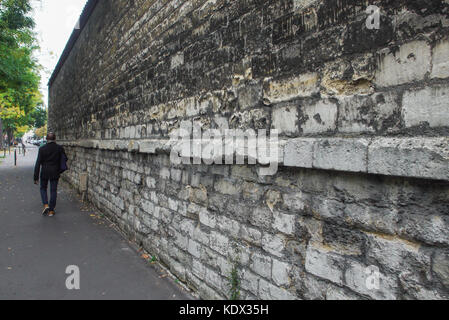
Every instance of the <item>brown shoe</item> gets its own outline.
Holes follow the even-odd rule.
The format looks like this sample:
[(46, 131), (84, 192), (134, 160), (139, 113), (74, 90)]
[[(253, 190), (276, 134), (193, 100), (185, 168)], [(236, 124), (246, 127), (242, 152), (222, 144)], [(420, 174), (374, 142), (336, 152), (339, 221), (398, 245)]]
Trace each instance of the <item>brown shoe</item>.
[(55, 215), (55, 211), (50, 211), (48, 215), (49, 217), (53, 217)]
[(42, 214), (45, 215), (49, 214), (50, 210), (48, 205), (44, 205), (44, 210), (43, 208)]

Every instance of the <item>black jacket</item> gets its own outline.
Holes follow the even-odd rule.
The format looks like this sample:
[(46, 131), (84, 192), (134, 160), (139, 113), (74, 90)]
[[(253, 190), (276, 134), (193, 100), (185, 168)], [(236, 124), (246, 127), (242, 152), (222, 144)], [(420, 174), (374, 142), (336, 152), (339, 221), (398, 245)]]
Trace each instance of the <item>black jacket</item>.
[(42, 165), (41, 178), (53, 180), (59, 179), (61, 172), (61, 157), (64, 156), (66, 157), (65, 152), (63, 147), (55, 143), (49, 143), (39, 149), (38, 157), (36, 163), (34, 173), (34, 181), (38, 181), (41, 167)]

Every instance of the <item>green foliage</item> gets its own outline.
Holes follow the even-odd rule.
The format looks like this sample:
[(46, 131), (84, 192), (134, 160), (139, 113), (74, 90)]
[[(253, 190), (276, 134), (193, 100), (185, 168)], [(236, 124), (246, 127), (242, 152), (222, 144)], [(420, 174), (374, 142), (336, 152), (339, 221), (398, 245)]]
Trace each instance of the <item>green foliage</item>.
[(24, 130), (28, 130), (29, 126), (33, 126), (37, 123), (40, 127), (43, 126), (42, 121), (42, 112), (38, 108), (42, 103), (42, 97), (39, 91), (39, 84), (40, 80), (39, 71), (39, 67), (36, 61), (33, 57), (33, 51), (37, 49), (36, 41), (33, 31), (34, 24), (33, 19), (27, 15), (31, 10), (30, 0), (0, 0), (0, 117), (4, 127), (10, 136), (15, 133), (22, 136)]
[(40, 138), (44, 138), (47, 134), (47, 125), (45, 124), (44, 126), (35, 130), (35, 135)]
[(241, 285), (237, 267), (238, 266), (234, 265), (229, 278), (230, 288), (230, 300), (240, 300), (240, 285)]
[(28, 124), (36, 128), (40, 128), (44, 126), (47, 122), (47, 110), (40, 106), (38, 106), (31, 112), (30, 117), (31, 115), (31, 122)]

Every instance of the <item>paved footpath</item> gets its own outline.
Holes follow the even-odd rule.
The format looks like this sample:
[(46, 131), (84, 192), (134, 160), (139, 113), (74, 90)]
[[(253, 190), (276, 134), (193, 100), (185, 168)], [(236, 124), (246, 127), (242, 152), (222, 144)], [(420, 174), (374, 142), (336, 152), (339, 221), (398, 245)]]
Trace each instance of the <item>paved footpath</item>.
[[(82, 210), (83, 205), (68, 187), (59, 188), (57, 214), (54, 218), (42, 217), (39, 188), (32, 183), (34, 162), (37, 154), (37, 148), (29, 149), (26, 157), (18, 155), (18, 166), (14, 167), (13, 155), (0, 160), (0, 299), (47, 299), (51, 300), (72, 299), (123, 299), (156, 300), (193, 299), (190, 295), (183, 290), (160, 270), (143, 259), (133, 245), (129, 243), (105, 220), (91, 215), (95, 212)], [(80, 290), (67, 290), (66, 280), (70, 275), (66, 274), (67, 267), (72, 265), (78, 266), (80, 271)]]

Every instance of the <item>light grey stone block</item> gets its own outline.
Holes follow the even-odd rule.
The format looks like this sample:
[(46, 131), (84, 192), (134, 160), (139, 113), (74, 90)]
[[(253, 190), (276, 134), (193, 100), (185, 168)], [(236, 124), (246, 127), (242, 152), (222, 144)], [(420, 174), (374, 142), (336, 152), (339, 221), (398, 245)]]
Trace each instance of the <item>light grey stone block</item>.
[(367, 172), (367, 160), (369, 140), (367, 139), (350, 139), (336, 138), (334, 139), (320, 139), (315, 145), (313, 167), (319, 169), (356, 172)]
[(440, 42), (433, 48), (432, 55), (432, 62), (433, 66), (431, 76), (433, 78), (449, 78), (449, 41), (445, 40)]
[(251, 257), (250, 267), (252, 271), (253, 271), (257, 274), (268, 279), (271, 279), (272, 265), (272, 260), (270, 257), (256, 253), (254, 253)]
[(288, 167), (293, 167), (312, 168), (313, 164), (313, 153), (314, 149), (315, 139), (292, 139), (287, 142), (284, 151), (284, 165)]
[(316, 247), (309, 245), (307, 249), (305, 267), (306, 271), (316, 276), (330, 281), (339, 285), (343, 284), (343, 280), (344, 258), (331, 252), (327, 251), (322, 248)]
[(262, 279), (261, 278), (259, 285), (259, 297), (263, 300), (298, 300), (298, 298), (293, 294), (285, 289), (281, 288), (278, 287)]
[(422, 90), (418, 90), (408, 91), (404, 94), (403, 101), (402, 115), (406, 126), (411, 127), (426, 123), (431, 127), (442, 127), (444, 126), (449, 127), (449, 106), (448, 102), (449, 96), (449, 87), (435, 86), (437, 87), (428, 87)]
[(430, 70), (431, 53), (430, 46), (424, 41), (412, 41), (401, 46), (397, 52), (390, 52), (382, 55), (379, 69), (376, 73), (375, 83), (379, 86), (384, 87), (392, 86), (425, 79), (423, 78)]
[(279, 257), (283, 257), (283, 252), (285, 248), (286, 241), (285, 238), (279, 235), (274, 235), (267, 233), (263, 235), (262, 242), (262, 246), (265, 251), (275, 256)]
[(293, 106), (283, 107), (277, 108), (273, 110), (272, 119), (273, 123), (272, 124), (272, 129), (277, 129), (281, 134), (292, 135), (296, 134), (298, 131), (298, 112), (295, 105), (291, 105)]
[(307, 119), (301, 127), (304, 134), (313, 134), (324, 133), (335, 130), (337, 125), (337, 119), (338, 109), (336, 104), (331, 102), (327, 100), (323, 100), (311, 105), (307, 105), (303, 107), (303, 112)]
[(289, 273), (291, 269), (291, 265), (290, 264), (273, 259), (272, 272), (272, 278), (274, 283), (278, 286), (287, 286), (290, 284), (290, 280)]
[(397, 281), (394, 277), (380, 272), (378, 274), (379, 284), (378, 288), (368, 286), (369, 281), (368, 277), (372, 275), (368, 269), (370, 267), (356, 261), (348, 260), (349, 265), (345, 271), (345, 285), (360, 294), (369, 296), (374, 299), (379, 300), (393, 300), (397, 299), (399, 288)]
[(379, 174), (397, 176), (402, 176), (445, 180), (449, 180), (449, 138), (445, 137), (443, 138), (410, 138), (406, 139), (394, 138), (380, 138), (373, 141), (369, 148), (368, 172), (374, 174)]

